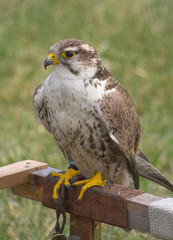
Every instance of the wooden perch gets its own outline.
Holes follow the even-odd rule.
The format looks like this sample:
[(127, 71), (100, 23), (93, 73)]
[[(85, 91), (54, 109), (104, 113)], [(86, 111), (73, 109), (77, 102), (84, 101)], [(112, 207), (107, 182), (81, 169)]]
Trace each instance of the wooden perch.
[[(76, 205), (76, 201), (80, 191), (80, 187), (76, 188), (76, 191), (69, 190), (68, 188), (65, 188), (65, 192), (64, 203), (66, 211), (71, 214), (78, 216), (86, 217), (92, 219), (108, 224), (125, 228), (131, 228), (136, 229), (143, 232), (150, 232), (148, 211), (148, 207), (150, 203), (160, 200), (162, 198), (145, 193), (141, 191), (129, 188), (119, 185), (115, 184), (111, 184), (111, 190), (107, 187), (95, 187), (88, 189), (84, 196), (84, 198), (79, 202), (79, 206)], [(56, 169), (50, 168), (46, 168), (29, 174), (29, 182), (21, 185), (16, 186), (12, 188), (12, 193), (13, 193), (19, 196), (28, 198), (42, 202), (46, 206), (50, 208), (56, 209), (56, 205), (52, 198), (52, 191), (57, 179), (51, 177), (46, 184), (46, 188), (43, 190), (47, 175), (53, 171), (61, 171)]]
[[(83, 237), (83, 240), (101, 239), (101, 227), (100, 222), (128, 229), (135, 229), (144, 232), (150, 232), (150, 228), (148, 208), (150, 204), (161, 199), (162, 198), (145, 193), (141, 191), (115, 184), (111, 184), (111, 190), (108, 186), (102, 187), (95, 187), (88, 189), (84, 195), (83, 199), (79, 202), (79, 206), (76, 205), (76, 200), (82, 187), (77, 187), (75, 191), (69, 189), (64, 187), (64, 191), (61, 195), (66, 212), (70, 214), (70, 232), (74, 235), (79, 235)], [(19, 196), (42, 202), (43, 205), (49, 208), (56, 209), (57, 207), (52, 198), (52, 194), (54, 186), (59, 178), (51, 177), (50, 173), (53, 171), (61, 172), (63, 171), (51, 168), (46, 164), (30, 160), (26, 160), (17, 163), (2, 167), (0, 167), (0, 190), (8, 187), (12, 187), (12, 193), (13, 193)]]

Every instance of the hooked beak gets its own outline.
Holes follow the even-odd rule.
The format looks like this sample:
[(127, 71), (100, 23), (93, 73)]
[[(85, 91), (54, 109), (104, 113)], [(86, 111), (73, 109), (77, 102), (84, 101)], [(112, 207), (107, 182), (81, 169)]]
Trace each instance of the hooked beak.
[(46, 68), (50, 65), (54, 65), (60, 63), (60, 60), (56, 58), (58, 57), (55, 56), (55, 54), (50, 53), (46, 58), (44, 62), (44, 67), (46, 71), (48, 69)]

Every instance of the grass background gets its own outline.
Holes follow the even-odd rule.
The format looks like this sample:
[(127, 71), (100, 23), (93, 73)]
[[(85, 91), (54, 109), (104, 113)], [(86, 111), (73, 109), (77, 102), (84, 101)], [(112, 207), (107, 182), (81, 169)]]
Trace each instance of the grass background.
[[(135, 0), (120, 1), (110, 0), (67, 1), (61, 0), (36, 0), (25, 1), (13, 0), (0, 1), (0, 166), (26, 159), (33, 159), (48, 162), (50, 166), (62, 169), (67, 168), (67, 164), (57, 147), (53, 139), (39, 123), (33, 110), (32, 101), (32, 96), (35, 88), (44, 81), (53, 69), (49, 68), (48, 72), (44, 72), (43, 62), (48, 53), (49, 47), (54, 43), (65, 38), (76, 38), (84, 40), (95, 46), (108, 70), (120, 81), (129, 92), (133, 99), (140, 117), (142, 132), (141, 147), (154, 165), (162, 171), (168, 179), (173, 182), (173, 130), (172, 126), (173, 114), (173, 70), (172, 66), (173, 60), (173, 32), (173, 0), (145, 0), (141, 1)], [(11, 194), (9, 189), (0, 191), (0, 240), (49, 239), (55, 223), (55, 215), (53, 211), (45, 208), (39, 203), (17, 197)], [(107, 225), (103, 225), (102, 240), (121, 239), (156, 239), (149, 235), (144, 236), (139, 233), (126, 234), (120, 229), (116, 229)], [(141, 188), (146, 192), (160, 196), (173, 196), (171, 192), (155, 184), (142, 179)]]

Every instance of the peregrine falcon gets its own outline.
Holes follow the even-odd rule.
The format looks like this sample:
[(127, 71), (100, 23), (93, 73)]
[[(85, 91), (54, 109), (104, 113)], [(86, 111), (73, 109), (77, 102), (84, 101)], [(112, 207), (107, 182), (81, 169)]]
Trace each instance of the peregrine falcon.
[(35, 90), (34, 97), (34, 106), (41, 124), (53, 135), (58, 146), (68, 161), (70, 166), (64, 175), (54, 172), (51, 175), (61, 177), (54, 189), (53, 197), (57, 200), (58, 196), (57, 191), (63, 182), (70, 188), (70, 181), (73, 176), (82, 175), (86, 180), (80, 181), (75, 183), (76, 186), (82, 184), (84, 185), (78, 198), (78, 201), (82, 198), (85, 191), (90, 187), (97, 185), (101, 186), (108, 185), (110, 181), (130, 187), (139, 188), (139, 175), (143, 176), (149, 179), (158, 182), (173, 191), (173, 185), (167, 181), (159, 171), (151, 165), (149, 161), (139, 147), (141, 132), (139, 118), (134, 106), (132, 99), (126, 90), (107, 70), (103, 65), (95, 48), (83, 41), (74, 39), (66, 39), (56, 43), (50, 47), (49, 55), (44, 62), (45, 69), (50, 65), (54, 66), (55, 71), (50, 74), (44, 83)]

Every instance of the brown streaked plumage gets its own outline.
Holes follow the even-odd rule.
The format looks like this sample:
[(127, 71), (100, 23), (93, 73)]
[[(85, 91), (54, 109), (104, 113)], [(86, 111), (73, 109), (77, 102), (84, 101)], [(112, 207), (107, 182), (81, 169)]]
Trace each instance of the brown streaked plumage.
[[(157, 174), (152, 178), (147, 175), (147, 167), (151, 169), (154, 168), (146, 160), (139, 150), (140, 137), (141, 133), (139, 119), (131, 98), (128, 93), (115, 78), (114, 79), (102, 64), (100, 59), (95, 49), (90, 45), (82, 41), (74, 39), (67, 39), (54, 44), (49, 50), (50, 56), (44, 61), (45, 68), (52, 63), (55, 67), (55, 71), (51, 73), (44, 83), (35, 90), (34, 97), (34, 106), (40, 121), (45, 127), (54, 137), (57, 144), (68, 161), (73, 161), (81, 173), (86, 178), (90, 178), (94, 176), (96, 172), (101, 171), (107, 180), (132, 187), (139, 188), (139, 174), (145, 177), (155, 181), (161, 184), (161, 180), (157, 181)], [(169, 187), (165, 182), (164, 186), (172, 190), (173, 186), (169, 183)], [(144, 165), (147, 166), (143, 172), (139, 167)]]

